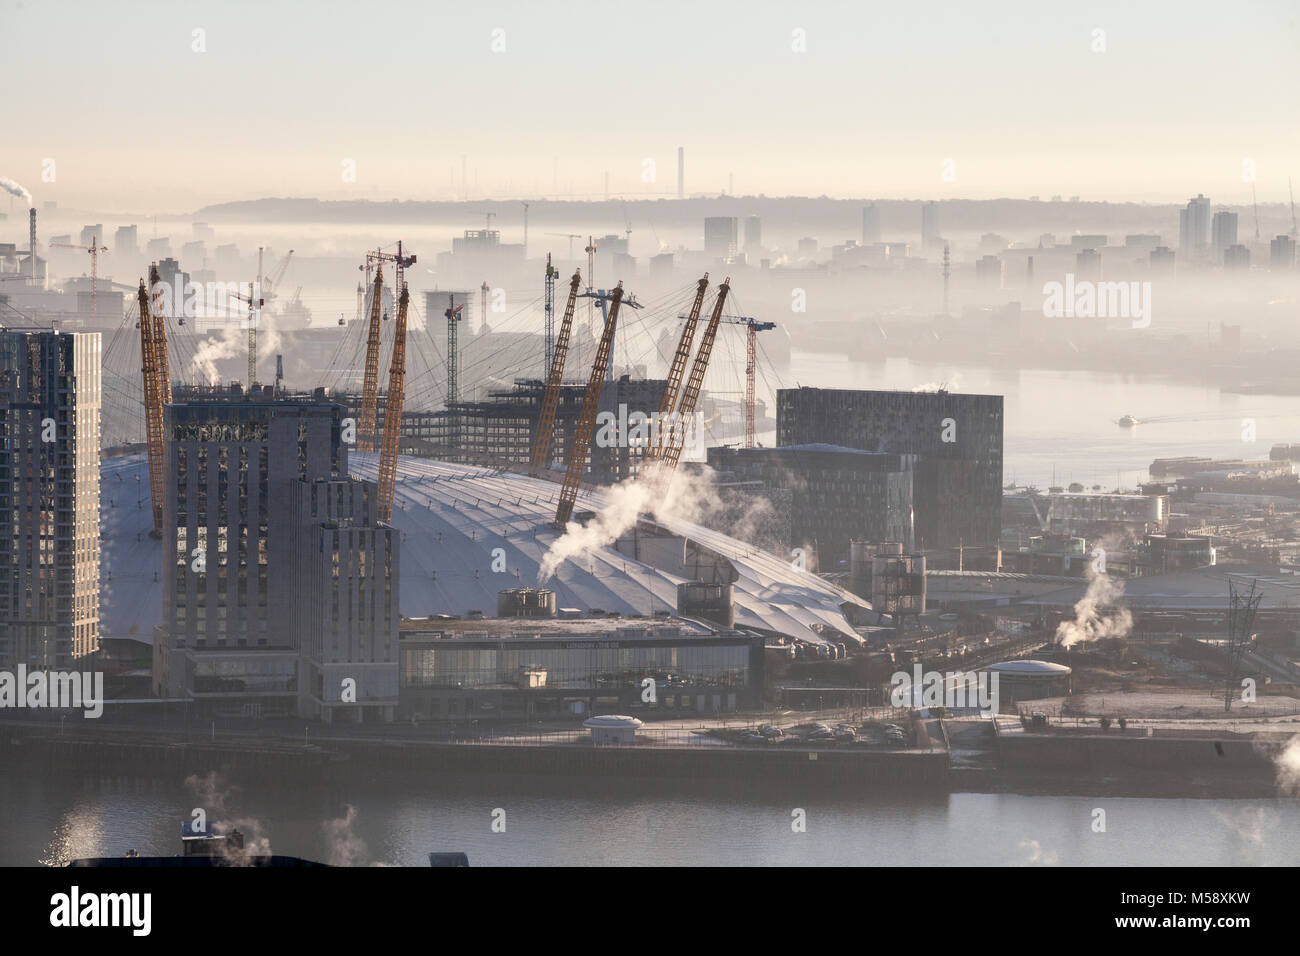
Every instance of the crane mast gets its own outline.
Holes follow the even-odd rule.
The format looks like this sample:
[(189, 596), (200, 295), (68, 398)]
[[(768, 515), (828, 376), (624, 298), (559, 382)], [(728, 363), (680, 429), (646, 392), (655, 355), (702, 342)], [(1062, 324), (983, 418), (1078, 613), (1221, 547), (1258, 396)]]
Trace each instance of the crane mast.
[(378, 497), (377, 517), (380, 522), (389, 523), (392, 514), (404, 392), (406, 333), (409, 296), (407, 285), (403, 283), (400, 294), (390, 366), (390, 375), (386, 403), (386, 410), (379, 466)]
[(580, 416), (576, 426), (554, 524), (557, 529), (563, 532), (572, 513), (592, 439), (606, 369), (611, 357), (613, 337), (623, 293), (621, 280), (612, 293), (612, 305), (597, 350), (584, 396)]
[(458, 326), (464, 306), (454, 304), (454, 293), (449, 293), (448, 298), (449, 307), (444, 313), (447, 323), (447, 356), (448, 378), (446, 403), (449, 408), (460, 401), (459, 379), (460, 359), (458, 343)]
[[(693, 345), (697, 324), (708, 285), (708, 272), (698, 282), (696, 295), (671, 364), (658, 411), (658, 433), (655, 444), (647, 449), (647, 459), (652, 460), (658, 457), (668, 436), (664, 434), (665, 422), (671, 418), (671, 413), (677, 400), (688, 359)], [(675, 431), (675, 422), (668, 426), (670, 431)]]
[(154, 305), (153, 313), (154, 317), (153, 335), (157, 360), (158, 391), (162, 405), (170, 404), (172, 400), (170, 374), (165, 325), (165, 311), (163, 307), (163, 298), (159, 275), (156, 265), (151, 263), (150, 280)]
[(99, 245), (100, 237), (92, 236), (91, 243), (89, 247), (74, 244), (53, 242), (49, 243), (51, 248), (66, 248), (77, 249), (88, 252), (91, 258), (91, 293), (92, 317), (97, 319), (98, 315), (97, 298), (98, 272), (98, 256), (100, 252), (109, 253), (108, 247)]
[(260, 308), (263, 303), (262, 291), (263, 273), (263, 247), (258, 248), (258, 264), (257, 289), (250, 289), (249, 307), (250, 315), (248, 322), (248, 386), (250, 393), (254, 386), (256, 372), (257, 340), (257, 326), (260, 320)]
[(377, 269), (372, 289), (361, 411), (358, 438), (358, 450), (372, 453), (375, 449), (375, 437), (382, 300), (382, 263)]
[[(141, 337), (142, 377), (153, 523), (153, 534), (161, 538), (163, 523), (163, 466), (164, 444), (162, 413), (163, 405), (158, 362), (159, 351), (149, 293), (142, 278), (138, 290), (139, 321)], [(151, 269), (150, 282), (156, 285), (159, 278), (155, 265)]]
[(551, 261), (551, 254), (548, 252), (544, 288), (544, 371), (549, 372), (552, 362), (555, 332), (554, 325), (554, 305), (555, 279), (558, 273)]
[(775, 329), (775, 322), (758, 322), (749, 317), (742, 323), (746, 326), (747, 334), (746, 394), (745, 403), (745, 448), (754, 448), (756, 444), (755, 421), (755, 378), (757, 354), (757, 332)]
[[(531, 464), (534, 472), (548, 467), (555, 420), (558, 408), (563, 373), (566, 360), (574, 311), (581, 280), (580, 270), (574, 271), (559, 334), (550, 361), (549, 371), (535, 433)], [(548, 263), (548, 274), (554, 269)]]
[(676, 468), (683, 449), (686, 418), (693, 414), (702, 387), (704, 376), (708, 366), (729, 288), (729, 277), (719, 286), (717, 298), (677, 410), (677, 417), (683, 425), (681, 431), (673, 430), (671, 442), (663, 449), (662, 458), (669, 472)]

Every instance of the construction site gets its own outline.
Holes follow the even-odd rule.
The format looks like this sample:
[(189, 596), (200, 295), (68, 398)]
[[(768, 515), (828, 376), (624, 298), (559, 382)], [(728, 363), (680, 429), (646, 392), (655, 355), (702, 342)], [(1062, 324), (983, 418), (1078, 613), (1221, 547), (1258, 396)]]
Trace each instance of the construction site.
[[(152, 262), (104, 347), (104, 457), (100, 504), (104, 574), (98, 639), (119, 663), (151, 657), (149, 692), (228, 717), (310, 716), (329, 722), (565, 720), (618, 708), (661, 719), (760, 711), (774, 703), (795, 713), (888, 706), (888, 676), (900, 667), (993, 669), (1009, 665), (1003, 714), (1045, 713), (1056, 722), (1178, 715), (1202, 689), (1245, 674), (1270, 685), (1261, 704), (1228, 701), (1229, 720), (1291, 718), (1296, 663), (1284, 636), (1294, 617), (1271, 597), (1283, 582), (1265, 581), (1259, 619), (1273, 627), (1258, 648), (1224, 662), (1219, 625), (1159, 624), (1172, 610), (1166, 590), (1093, 597), (1081, 535), (1147, 535), (1141, 566), (1160, 590), (1177, 574), (1205, 573), (1197, 536), (1172, 539), (1168, 496), (1001, 493), (1002, 397), (928, 392), (779, 389), (780, 448), (761, 448), (757, 378), (769, 376), (760, 339), (776, 325), (743, 313), (728, 279), (715, 285), (709, 274), (644, 304), (619, 281), (604, 289), (592, 280), (596, 239), (588, 238), (586, 265), (565, 278), (547, 257), (541, 283), (539, 331), (532, 302), (516, 310), (522, 329), (489, 328), (491, 288), (411, 294), (407, 277), (420, 260), (402, 241), (364, 253), (353, 318), (328, 331), (329, 353), (306, 388), (286, 384), (285, 330), (279, 323), (300, 296), (281, 297), (293, 252), (226, 293), (223, 318), (193, 314), (177, 294), (174, 265)], [(367, 676), (347, 708), (329, 697), (332, 682), (361, 668)], [(744, 335), (743, 357), (713, 355), (728, 327)], [(929, 421), (963, 421), (960, 440), (949, 442), (924, 426)], [(213, 380), (218, 361), (242, 363), (242, 381)], [(92, 318), (99, 319), (97, 244), (92, 240)], [(1216, 615), (1229, 579), (1217, 579), (1203, 614)], [(627, 341), (651, 342), (663, 362), (641, 361)], [(1088, 632), (1086, 655), (1061, 637), (1072, 626)], [(667, 691), (647, 705), (636, 690), (648, 679)], [(493, 375), (489, 354), (526, 374)], [(504, 670), (498, 657), (506, 645), (522, 648)], [(1132, 613), (1137, 626), (1110, 628), (1111, 618)], [(1115, 550), (1112, 574), (1126, 567), (1127, 553)], [(296, 549), (309, 540), (319, 556), (306, 560)]]

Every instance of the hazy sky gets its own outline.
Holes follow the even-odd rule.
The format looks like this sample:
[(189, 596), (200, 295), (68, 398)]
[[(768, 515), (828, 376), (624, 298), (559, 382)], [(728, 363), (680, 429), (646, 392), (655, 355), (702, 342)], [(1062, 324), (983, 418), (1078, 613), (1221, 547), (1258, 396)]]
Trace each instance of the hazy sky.
[[(181, 212), (215, 201), (276, 195), (451, 198), (459, 191), (462, 153), (467, 156), (471, 197), (555, 194), (557, 157), (559, 191), (600, 197), (607, 170), (613, 195), (676, 193), (676, 146), (686, 146), (688, 192), (723, 191), (732, 173), (737, 194), (984, 198), (1059, 193), (1097, 199), (1179, 201), (1201, 190), (1224, 202), (1250, 201), (1241, 161), (1256, 162), (1260, 200), (1285, 201), (1287, 175), (1300, 176), (1296, 89), (1300, 83), (1300, 4), (1279, 2), (870, 2), (678, 2), (503, 2), (497, 0), (355, 3), (0, 1), (0, 54), (6, 89), (0, 109), (0, 170), (45, 200), (108, 211)], [(343, 160), (356, 160), (356, 184), (343, 182)], [(54, 159), (55, 182), (42, 182), (42, 162)], [(646, 159), (654, 161), (657, 182), (643, 182)], [(1106, 51), (1093, 52), (1101, 29)], [(946, 158), (956, 178), (943, 179)]]

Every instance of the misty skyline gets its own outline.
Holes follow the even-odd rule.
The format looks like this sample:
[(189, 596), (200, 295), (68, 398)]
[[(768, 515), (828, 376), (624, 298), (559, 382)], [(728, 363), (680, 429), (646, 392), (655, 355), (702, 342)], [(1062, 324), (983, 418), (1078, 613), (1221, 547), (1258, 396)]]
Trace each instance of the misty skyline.
[[(540, 196), (604, 197), (606, 172), (613, 197), (676, 196), (676, 147), (686, 147), (686, 194), (739, 194), (948, 199), (1075, 195), (1097, 200), (1175, 202), (1202, 191), (1232, 205), (1251, 201), (1242, 161), (1253, 160), (1260, 202), (1284, 202), (1297, 146), (1292, 98), (1300, 36), (1296, 13), (1279, 2), (1241, 8), (1161, 3), (1137, 9), (1013, 3), (994, 13), (938, 3), (872, 5), (759, 3), (697, 6), (673, 2), (642, 9), (574, 3), (561, 10), (493, 2), (468, 6), (398, 2), (374, 11), (336, 3), (289, 7), (201, 3), (119, 9), (80, 3), (6, 4), (0, 11), (0, 53), (12, 77), (37, 77), (0, 112), (0, 172), (58, 205), (180, 214), (210, 203), (274, 195), (369, 199)], [(355, 183), (343, 180), (344, 160), (355, 160)]]

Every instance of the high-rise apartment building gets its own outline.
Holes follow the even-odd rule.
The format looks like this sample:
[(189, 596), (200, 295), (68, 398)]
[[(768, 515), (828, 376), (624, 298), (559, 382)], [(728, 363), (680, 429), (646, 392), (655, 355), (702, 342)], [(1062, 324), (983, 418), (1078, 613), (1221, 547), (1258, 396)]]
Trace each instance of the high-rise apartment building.
[(862, 207), (862, 245), (869, 245), (881, 241), (881, 233), (878, 206), (873, 203)]
[(923, 248), (927, 244), (941, 239), (941, 234), (939, 222), (939, 207), (937, 202), (930, 201), (923, 204), (921, 210), (922, 215), (921, 230), (921, 236)]
[(1184, 209), (1180, 210), (1179, 231), (1179, 254), (1184, 261), (1202, 256), (1208, 251), (1210, 228), (1210, 199), (1200, 194), (1190, 200)]
[(1270, 270), (1275, 271), (1289, 271), (1294, 268), (1296, 257), (1296, 240), (1282, 233), (1270, 241)]
[(99, 462), (101, 394), (101, 338), (99, 333), (62, 333), (57, 331), (0, 329), (0, 667), (68, 668), (95, 655), (99, 645)]
[[(390, 527), (376, 522), (377, 488), (373, 483), (349, 480), (344, 428), (346, 408), (323, 395), (275, 399), (266, 388), (246, 394), (236, 387), (188, 391), (166, 408), (163, 619), (154, 643), (154, 685), (159, 695), (191, 697), (213, 711), (251, 715), (299, 714), (332, 718), (337, 704), (354, 716), (391, 716), (396, 694), (396, 539)], [(353, 697), (324, 679), (324, 664), (355, 664)], [(389, 682), (379, 673), (385, 664), (392, 673)]]
[(707, 255), (728, 259), (732, 258), (737, 254), (738, 234), (738, 219), (734, 217), (706, 217), (704, 221), (704, 248)]
[(115, 256), (128, 257), (134, 257), (139, 254), (138, 237), (138, 227), (134, 225), (118, 227), (115, 232), (112, 251)]
[(1223, 263), (1226, 249), (1237, 244), (1238, 220), (1238, 214), (1222, 210), (1213, 214), (1211, 225), (1211, 250), (1214, 261), (1218, 263)]

